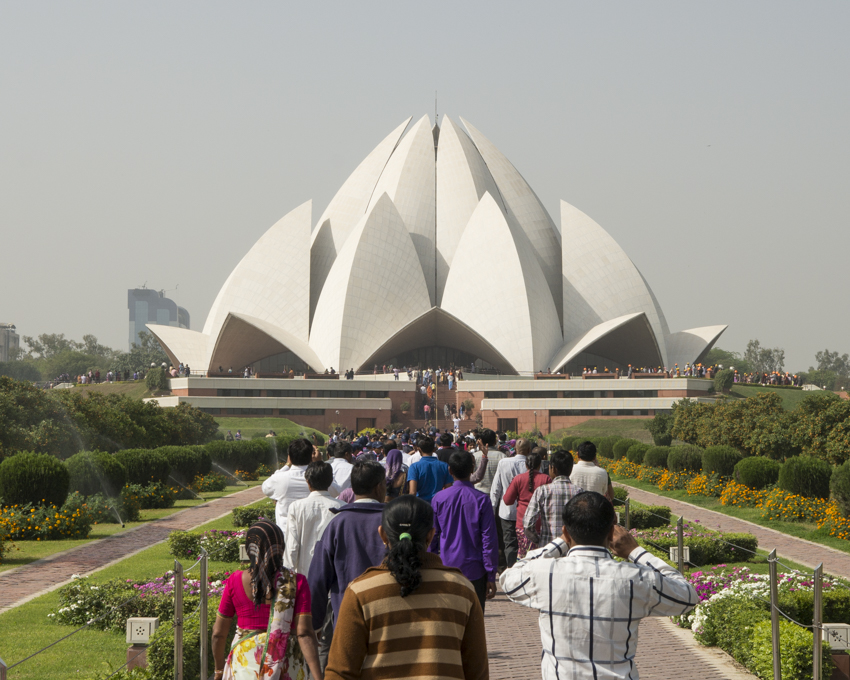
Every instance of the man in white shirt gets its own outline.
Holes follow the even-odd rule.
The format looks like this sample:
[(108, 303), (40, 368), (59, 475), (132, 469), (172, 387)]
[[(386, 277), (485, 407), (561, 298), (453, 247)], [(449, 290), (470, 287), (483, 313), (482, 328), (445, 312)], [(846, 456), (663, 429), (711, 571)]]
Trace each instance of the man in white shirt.
[[(315, 449), (314, 445), (307, 439), (301, 438), (293, 441), (288, 447), (288, 465), (276, 472), (263, 483), (262, 488), (264, 494), (276, 501), (275, 514), (275, 522), (285, 534), (287, 517), (290, 504), (306, 497), (311, 493), (303, 475), (312, 459)], [(339, 495), (340, 489), (333, 483), (329, 490), (331, 496), (335, 497)]]
[[(581, 492), (568, 502), (563, 513), (563, 535), (547, 545), (532, 551), (501, 575), (500, 584), (507, 597), (517, 603), (539, 610), (539, 626), (543, 649), (542, 680), (569, 678), (583, 680), (615, 680), (638, 677), (635, 661), (639, 622), (643, 617), (682, 615), (692, 610), (699, 601), (696, 591), (680, 573), (639, 546), (632, 535), (616, 523), (613, 505), (597, 492)], [(611, 552), (626, 562), (616, 562)]]
[(595, 445), (589, 440), (579, 445), (577, 452), (579, 459), (569, 476), (572, 483), (586, 491), (594, 491), (603, 495), (613, 502), (613, 488), (607, 471), (599, 466), (596, 461), (597, 450)]
[(353, 451), (351, 444), (347, 442), (339, 442), (328, 448), (328, 452), (333, 455), (329, 462), (333, 470), (333, 481), (339, 487), (340, 492), (350, 487), (351, 483), (350, 478), (353, 465), (352, 461)]
[(513, 478), (526, 471), (526, 459), (531, 450), (531, 440), (519, 439), (516, 442), (516, 456), (509, 458), (504, 458), (499, 461), (495, 476), (490, 491), (490, 497), (494, 510), (498, 510), (504, 542), (505, 559), (508, 567), (512, 567), (516, 561), (518, 552), (518, 546), (516, 530), (516, 522), (517, 504), (507, 505), (501, 500)]
[(342, 507), (344, 503), (330, 495), (328, 489), (334, 480), (332, 467), (327, 463), (321, 462), (311, 462), (307, 467), (304, 476), (310, 490), (309, 496), (290, 504), (287, 517), (283, 562), (286, 567), (293, 570), (307, 577), (317, 541), (321, 538), (327, 525), (335, 516), (331, 509)]

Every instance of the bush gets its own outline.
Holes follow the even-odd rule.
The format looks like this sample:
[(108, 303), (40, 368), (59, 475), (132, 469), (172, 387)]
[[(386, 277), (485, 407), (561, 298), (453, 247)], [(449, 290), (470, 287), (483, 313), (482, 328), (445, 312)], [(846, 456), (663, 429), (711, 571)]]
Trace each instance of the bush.
[(161, 509), (173, 507), (176, 499), (176, 494), (174, 490), (162, 482), (157, 482), (146, 485), (130, 485), (139, 498), (141, 509)]
[(786, 460), (780, 469), (778, 483), (779, 488), (800, 496), (828, 499), (830, 494), (830, 481), (832, 474), (832, 466), (825, 461), (807, 456), (796, 456)]
[(125, 468), (127, 484), (147, 485), (153, 483), (164, 483), (168, 478), (171, 467), (166, 457), (157, 450), (139, 449), (126, 449), (112, 454)]
[(735, 465), (733, 476), (735, 481), (751, 489), (760, 490), (777, 483), (782, 465), (777, 461), (759, 456), (743, 458)]
[[(714, 602), (707, 609), (707, 614), (700, 631), (695, 631), (695, 636), (702, 645), (716, 646), (728, 653), (738, 662), (749, 667), (753, 651), (752, 638), (755, 627), (763, 622), (770, 626), (770, 616), (767, 606), (760, 601), (748, 598), (726, 597)], [(772, 678), (772, 669), (769, 674), (760, 676), (766, 678)], [(770, 640), (767, 641), (770, 649)]]
[[(781, 676), (782, 680), (802, 680), (813, 677), (813, 633), (785, 620), (780, 620), (780, 644)], [(771, 624), (769, 620), (755, 624), (752, 636), (749, 640), (752, 650), (748, 653), (749, 661), (748, 667), (762, 678), (773, 678), (773, 653)], [(830, 678), (834, 667), (828, 642), (824, 642), (822, 652), (822, 678)]]
[(238, 469), (250, 472), (254, 472), (262, 464), (270, 462), (273, 454), (271, 449), (273, 442), (271, 438), (262, 437), (257, 439), (237, 441), (217, 441), (211, 442), (204, 447), (212, 460), (231, 473)]
[(642, 443), (635, 439), (623, 438), (614, 444), (612, 448), (612, 452), (614, 460), (620, 460), (625, 458), (631, 446)]
[(86, 451), (75, 454), (65, 461), (70, 477), (70, 491), (77, 491), (83, 495), (88, 496), (100, 493), (109, 496), (117, 496), (126, 482), (126, 472), (124, 467), (115, 457), (110, 454), (98, 451)]
[(613, 458), (613, 446), (622, 438), (618, 436), (609, 436), (600, 438), (597, 454), (607, 458)]
[(212, 472), (206, 475), (197, 475), (190, 486), (191, 489), (197, 492), (217, 492), (225, 490), (228, 485), (228, 478), (221, 474), (216, 472)]
[(655, 446), (649, 448), (644, 455), (643, 464), (646, 466), (666, 469), (668, 465), (668, 458), (671, 448), (668, 446)]
[(67, 500), (61, 510), (71, 513), (78, 511), (85, 513), (93, 524), (112, 524), (119, 523), (117, 515), (120, 515), (120, 504), (117, 499), (110, 499), (105, 497), (100, 493), (88, 496), (83, 495), (75, 491), (69, 495)]
[(731, 369), (723, 369), (716, 374), (714, 380), (714, 388), (717, 393), (728, 393), (734, 383), (734, 371)]
[(634, 444), (628, 449), (626, 457), (627, 460), (637, 465), (642, 465), (646, 451), (650, 448), (650, 446), (642, 443)]
[(149, 369), (145, 377), (145, 384), (148, 390), (152, 392), (163, 391), (170, 391), (170, 384), (166, 369), (159, 367)]
[(672, 430), (674, 422), (674, 416), (671, 414), (660, 413), (655, 415), (653, 419), (645, 423), (645, 427), (650, 433), (656, 446), (669, 446), (673, 440)]
[(40, 453), (23, 452), (5, 459), (0, 465), (0, 497), (7, 506), (28, 504), (61, 506), (65, 501), (69, 491), (70, 477), (66, 466), (52, 455)]
[(665, 526), (669, 524), (671, 509), (666, 506), (648, 506), (644, 507), (630, 507), (630, 529), (647, 529)]
[(209, 454), (204, 447), (187, 447), (169, 446), (160, 448), (156, 451), (164, 456), (171, 466), (170, 475), (174, 480), (183, 485), (188, 486), (196, 476), (208, 474), (212, 468), (212, 462)]
[[(700, 525), (685, 521), (684, 526), (685, 537), (684, 544), (689, 547), (690, 557), (690, 563), (696, 566), (714, 565), (729, 562), (739, 562), (746, 561), (751, 557), (750, 552), (755, 552), (759, 543), (754, 535), (743, 533), (732, 533), (724, 534), (704, 530)], [(674, 530), (667, 530), (659, 534), (655, 533), (649, 536), (637, 536), (638, 540), (642, 538), (669, 554), (669, 548), (677, 545), (677, 538)]]
[(615, 500), (620, 502), (614, 504), (617, 505), (622, 504), (628, 497), (628, 490), (626, 487), (614, 486), (614, 496)]
[(841, 511), (844, 517), (850, 517), (850, 461), (847, 461), (841, 465), (834, 468), (831, 476), (830, 487), (833, 496), (838, 504)]
[(741, 453), (732, 447), (726, 446), (714, 446), (706, 449), (702, 455), (702, 471), (707, 475), (716, 474), (725, 477), (730, 477), (733, 475), (735, 466), (743, 457)]
[(170, 554), (179, 560), (184, 559), (197, 560), (201, 553), (201, 547), (207, 550), (210, 560), (228, 562), (239, 562), (239, 544), (244, 541), (245, 531), (212, 530), (202, 532), (195, 532), (175, 531), (170, 533), (167, 542)]
[(668, 469), (672, 472), (682, 472), (687, 471), (700, 472), (702, 467), (702, 449), (696, 446), (690, 445), (672, 447), (668, 456)]
[(275, 522), (275, 502), (272, 500), (264, 500), (251, 505), (233, 508), (232, 512), (233, 518), (233, 525), (236, 527), (249, 527), (255, 523), (261, 518), (265, 518)]
[(0, 533), (4, 533), (9, 540), (58, 540), (72, 538), (87, 538), (91, 530), (92, 522), (91, 515), (82, 508), (70, 509), (60, 509), (54, 506), (34, 506), (30, 504), (0, 507)]

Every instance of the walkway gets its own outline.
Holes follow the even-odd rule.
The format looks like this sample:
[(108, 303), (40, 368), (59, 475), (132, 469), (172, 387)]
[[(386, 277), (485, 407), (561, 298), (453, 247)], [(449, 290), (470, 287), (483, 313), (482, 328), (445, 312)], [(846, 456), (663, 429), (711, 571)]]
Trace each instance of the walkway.
[(670, 506), (673, 516), (683, 516), (687, 520), (697, 520), (707, 528), (720, 530), (726, 532), (741, 532), (753, 534), (757, 537), (760, 548), (769, 551), (776, 547), (778, 557), (793, 561), (812, 569), (822, 562), (826, 573), (845, 578), (850, 578), (850, 554), (825, 546), (792, 536), (714, 511), (645, 491), (617, 482), (616, 485), (628, 488), (629, 498), (644, 504)]
[(135, 528), (48, 557), (0, 574), (0, 613), (53, 590), (69, 582), (74, 574), (84, 575), (97, 571), (165, 540), (170, 532), (177, 530), (189, 530), (228, 514), (234, 508), (251, 503), (264, 497), (260, 486), (255, 486), (243, 491), (199, 505)]

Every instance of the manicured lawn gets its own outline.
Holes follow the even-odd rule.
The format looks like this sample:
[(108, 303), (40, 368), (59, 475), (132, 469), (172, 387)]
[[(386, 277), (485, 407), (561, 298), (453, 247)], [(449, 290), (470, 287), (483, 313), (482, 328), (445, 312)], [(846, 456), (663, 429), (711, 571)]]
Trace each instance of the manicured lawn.
[(554, 442), (558, 442), (566, 436), (585, 436), (589, 437), (616, 436), (632, 438), (648, 443), (652, 443), (652, 438), (645, 425), (651, 419), (626, 418), (622, 419), (608, 418), (595, 418), (569, 428), (560, 429), (550, 433), (549, 438)]
[(164, 509), (141, 510), (141, 521), (127, 523), (123, 529), (120, 524), (96, 524), (88, 538), (84, 539), (73, 539), (53, 541), (17, 541), (14, 548), (4, 558), (0, 568), (0, 572), (15, 568), (66, 550), (145, 524), (153, 520), (168, 516), (187, 508), (191, 508), (213, 499), (220, 498), (245, 489), (249, 486), (255, 486), (262, 483), (262, 480), (238, 485), (229, 486), (222, 492), (205, 492), (200, 495), (202, 499), (180, 500), (176, 501), (174, 508)]
[(274, 430), (277, 435), (291, 434), (296, 435), (303, 433), (309, 437), (310, 433), (324, 434), (319, 431), (296, 423), (286, 418), (278, 417), (261, 418), (217, 417), (215, 419), (219, 425), (219, 430), (224, 433), (228, 430), (235, 434), (237, 430), (241, 430), (243, 438), (248, 439), (265, 436), (270, 430)]
[(107, 383), (103, 382), (99, 384), (83, 385), (77, 385), (72, 389), (77, 391), (94, 392), (105, 394), (115, 394), (124, 395), (136, 399), (140, 399), (151, 396), (146, 387), (144, 381), (126, 381), (128, 382)]
[(778, 395), (782, 401), (783, 408), (787, 410), (793, 410), (797, 408), (804, 397), (813, 392), (793, 389), (774, 388), (750, 385), (736, 385), (731, 390), (732, 395), (737, 397), (744, 398), (751, 397), (761, 393), (774, 393)]
[[(84, 630), (10, 672), (10, 678), (14, 680), (65, 680), (71, 677), (84, 677), (91, 673), (118, 667), (126, 661), (127, 645), (123, 634), (90, 630)], [(2, 637), (3, 659), (10, 665), (73, 631), (75, 627), (53, 623), (47, 616), (58, 608), (58, 591), (54, 591), (0, 615), (0, 628), (3, 632)], [(161, 576), (174, 567), (174, 558), (168, 554), (167, 544), (161, 543), (92, 575), (90, 579), (94, 585), (114, 578), (131, 579), (146, 579)], [(230, 515), (203, 525), (199, 530), (216, 529), (234, 529)], [(210, 572), (239, 569), (239, 563), (209, 562)], [(193, 562), (186, 560), (183, 567), (189, 569)], [(191, 575), (197, 574), (197, 566)]]

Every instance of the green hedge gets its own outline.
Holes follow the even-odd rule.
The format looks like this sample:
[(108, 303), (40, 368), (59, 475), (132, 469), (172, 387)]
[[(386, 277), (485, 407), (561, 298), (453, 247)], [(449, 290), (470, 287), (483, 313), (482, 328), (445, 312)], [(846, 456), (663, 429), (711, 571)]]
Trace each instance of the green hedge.
[(670, 446), (653, 446), (648, 449), (645, 454), (643, 460), (643, 464), (649, 467), (666, 468), (668, 467), (668, 459), (671, 448)]
[[(782, 618), (779, 623), (780, 631), (780, 664), (782, 680), (805, 680), (813, 677), (813, 635), (811, 631), (802, 628)], [(763, 621), (755, 624), (752, 636), (749, 668), (762, 678), (773, 678), (772, 630), (770, 620)], [(831, 678), (834, 666), (828, 643), (824, 641), (822, 651), (822, 678)]]
[(234, 527), (248, 527), (254, 524), (262, 517), (275, 522), (275, 502), (272, 500), (265, 500), (248, 506), (237, 507), (232, 509), (233, 523)]
[(139, 449), (125, 449), (114, 454), (115, 459), (119, 461), (125, 468), (128, 484), (146, 485), (159, 482), (163, 483), (167, 481), (171, 470), (171, 466), (168, 460), (159, 450)]
[[(714, 602), (709, 608), (700, 633), (696, 634), (697, 639), (704, 645), (718, 647), (726, 652), (741, 664), (748, 667), (752, 666), (753, 648), (752, 639), (756, 625), (766, 621), (769, 627), (770, 615), (767, 606), (759, 600), (734, 597), (727, 597)], [(768, 640), (768, 650), (773, 649)], [(763, 677), (772, 678), (772, 673)]]
[(170, 446), (160, 448), (155, 451), (165, 456), (171, 467), (170, 476), (179, 483), (189, 487), (197, 475), (208, 475), (212, 468), (212, 462), (209, 453), (201, 446), (186, 447)]
[(850, 461), (845, 461), (842, 465), (835, 467), (832, 473), (830, 484), (831, 493), (839, 505), (844, 516), (850, 516)]
[(702, 454), (702, 471), (707, 475), (716, 474), (725, 477), (730, 477), (733, 475), (735, 466), (743, 457), (741, 453), (735, 449), (729, 446), (713, 446), (706, 449)]
[(687, 471), (696, 472), (700, 472), (702, 465), (702, 456), (703, 450), (697, 446), (689, 445), (671, 447), (668, 457), (668, 469), (672, 472), (683, 472)]
[(70, 490), (78, 492), (85, 496), (90, 496), (100, 493), (106, 496), (114, 497), (119, 495), (127, 480), (125, 468), (120, 461), (110, 454), (97, 451), (86, 451), (75, 454), (65, 461), (70, 477)]
[(620, 460), (625, 458), (631, 446), (638, 444), (642, 443), (635, 439), (623, 438), (614, 444), (612, 451), (614, 460)]
[[(759, 542), (756, 537), (750, 534), (742, 533), (730, 533), (716, 538), (696, 537), (685, 538), (684, 544), (690, 548), (690, 563), (699, 566), (720, 564), (726, 562), (734, 562), (747, 561), (751, 556), (748, 551), (755, 552)], [(671, 537), (653, 538), (652, 542), (665, 551), (678, 544), (676, 536)], [(728, 544), (734, 544), (740, 548), (736, 548)]]
[(651, 447), (647, 444), (640, 443), (634, 444), (627, 451), (626, 458), (629, 462), (639, 465), (643, 464), (645, 452)]
[(779, 470), (778, 486), (783, 490), (806, 497), (810, 497), (828, 499), (830, 494), (830, 480), (832, 475), (833, 467), (825, 461), (808, 456), (795, 456), (786, 460)]
[(216, 441), (208, 443), (205, 447), (210, 456), (211, 460), (232, 473), (238, 470), (253, 473), (262, 463), (274, 467), (274, 453), (271, 446), (277, 446), (277, 442), (270, 438), (264, 437), (250, 440), (234, 441)]
[(34, 505), (53, 505), (59, 507), (63, 505), (69, 493), (70, 477), (67, 467), (55, 457), (49, 454), (24, 452), (8, 457), (0, 463), (0, 497), (6, 505), (24, 505), (30, 503)]
[(755, 490), (763, 489), (776, 483), (778, 479), (781, 467), (780, 462), (761, 456), (753, 456), (741, 460), (735, 466), (733, 475), (736, 482)]
[(618, 436), (608, 436), (600, 438), (597, 454), (610, 459), (613, 455), (613, 446), (622, 438)]
[[(635, 529), (647, 529), (665, 526), (670, 524), (671, 509), (666, 506), (647, 506), (642, 508), (630, 507), (630, 528)], [(624, 520), (623, 515), (620, 519)]]

